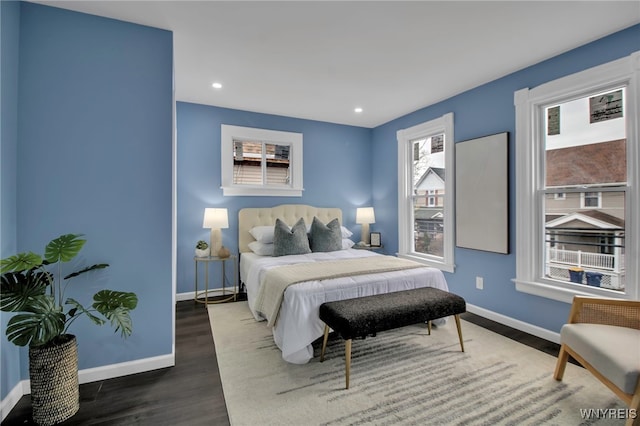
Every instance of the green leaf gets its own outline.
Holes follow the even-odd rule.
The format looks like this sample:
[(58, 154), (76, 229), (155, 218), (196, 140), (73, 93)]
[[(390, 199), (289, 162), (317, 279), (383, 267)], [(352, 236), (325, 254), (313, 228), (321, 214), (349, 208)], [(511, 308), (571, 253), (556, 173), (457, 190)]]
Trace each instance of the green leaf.
[(6, 332), (8, 339), (15, 344), (19, 346), (27, 346), (25, 345), (37, 346), (45, 344), (61, 334), (64, 328), (65, 316), (55, 304), (52, 297), (47, 296), (43, 296), (31, 302), (35, 312), (30, 312), (13, 316), (8, 322)]
[(137, 306), (138, 299), (134, 293), (108, 290), (102, 290), (94, 295), (94, 304), (91, 306), (107, 318), (115, 328), (115, 332), (121, 331), (122, 337), (128, 337), (132, 332), (132, 323), (129, 312)]
[(96, 264), (89, 267), (87, 267), (79, 271), (75, 272), (72, 273), (64, 277), (65, 280), (68, 279), (72, 278), (84, 273), (94, 270), (99, 269), (103, 269), (109, 267), (109, 264)]
[(33, 311), (32, 305), (36, 299), (45, 296), (46, 290), (50, 275), (45, 272), (30, 270), (26, 273), (22, 272), (15, 273), (11, 272), (3, 274), (0, 278), (0, 310), (8, 312)]
[(0, 263), (0, 273), (13, 272), (19, 272), (38, 267), (42, 265), (43, 263), (41, 256), (32, 252), (28, 252), (24, 253), (20, 253), (1, 260)]
[(67, 262), (73, 259), (80, 251), (86, 242), (86, 240), (81, 238), (83, 234), (65, 234), (49, 242), (45, 249), (45, 258), (48, 262), (53, 263), (60, 261), (63, 262)]
[(78, 315), (85, 314), (91, 319), (91, 321), (98, 325), (103, 325), (105, 322), (105, 320), (96, 316), (92, 313), (86, 309), (78, 302), (74, 298), (69, 298), (66, 300), (66, 304), (69, 304), (75, 307), (68, 312), (71, 317)]
[(129, 310), (123, 307), (118, 307), (105, 315), (110, 321), (116, 332), (121, 331), (121, 336), (125, 338), (131, 335), (133, 326), (132, 325), (132, 321), (129, 314)]
[(93, 298), (94, 300), (93, 307), (106, 317), (106, 313), (118, 307), (123, 307), (129, 310), (132, 310), (136, 308), (138, 300), (136, 294), (131, 292), (125, 292), (109, 290), (102, 290), (95, 294)]

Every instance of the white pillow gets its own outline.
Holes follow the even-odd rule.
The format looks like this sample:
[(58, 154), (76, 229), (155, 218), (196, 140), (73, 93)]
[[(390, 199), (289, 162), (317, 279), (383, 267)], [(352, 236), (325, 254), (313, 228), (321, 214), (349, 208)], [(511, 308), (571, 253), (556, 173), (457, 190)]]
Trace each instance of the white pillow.
[[(341, 226), (341, 234), (343, 239), (351, 237), (353, 234), (350, 230), (343, 226)], [(311, 225), (307, 225), (307, 233), (309, 234), (311, 229)]]
[(248, 246), (255, 254), (263, 256), (273, 256), (274, 250), (274, 244), (272, 243), (267, 244), (256, 241), (250, 242)]
[(341, 226), (342, 238), (345, 239), (351, 237), (353, 234), (350, 230), (343, 226)]
[(352, 240), (343, 238), (342, 241), (342, 249), (348, 249), (354, 246), (355, 244)]
[(248, 232), (254, 237), (256, 241), (261, 243), (268, 244), (273, 243), (274, 235), (274, 226), (258, 226), (253, 228)]

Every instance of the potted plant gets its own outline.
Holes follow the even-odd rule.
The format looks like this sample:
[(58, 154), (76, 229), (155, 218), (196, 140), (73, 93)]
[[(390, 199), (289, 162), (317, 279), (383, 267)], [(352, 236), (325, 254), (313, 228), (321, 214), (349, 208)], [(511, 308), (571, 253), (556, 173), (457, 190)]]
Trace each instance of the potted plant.
[(199, 240), (196, 245), (195, 252), (196, 257), (208, 257), (210, 254), (210, 249), (208, 243), (203, 240)]
[(125, 338), (133, 332), (130, 313), (137, 305), (137, 297), (134, 293), (108, 290), (100, 290), (93, 297), (93, 303), (89, 309), (73, 298), (65, 298), (65, 293), (70, 279), (91, 271), (106, 268), (108, 264), (96, 264), (62, 276), (62, 264), (73, 260), (87, 241), (79, 234), (65, 234), (49, 242), (45, 249), (44, 257), (32, 252), (20, 253), (0, 260), (0, 311), (17, 313), (7, 322), (6, 334), (9, 340), (19, 346), (29, 346), (29, 369), (33, 418), (36, 423), (46, 425), (58, 423), (74, 415), (79, 408), (79, 396), (76, 337), (68, 332), (69, 326), (80, 316), (85, 315), (96, 324), (101, 325), (108, 321)]

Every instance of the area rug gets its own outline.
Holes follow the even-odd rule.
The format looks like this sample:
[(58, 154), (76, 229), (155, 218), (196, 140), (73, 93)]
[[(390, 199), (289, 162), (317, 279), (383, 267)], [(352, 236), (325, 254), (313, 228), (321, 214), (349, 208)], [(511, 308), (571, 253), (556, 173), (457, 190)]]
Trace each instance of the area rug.
[(380, 333), (376, 336), (353, 341), (350, 389), (345, 389), (344, 341), (338, 337), (330, 339), (324, 363), (319, 362), (320, 347), (315, 345), (315, 357), (306, 365), (294, 365), (283, 361), (266, 323), (254, 321), (245, 301), (209, 306), (209, 314), (224, 393), (230, 421), (233, 426), (257, 425), (535, 425), (624, 424), (624, 420), (615, 419), (625, 407), (611, 392), (582, 368), (568, 363), (563, 382), (556, 382), (552, 376), (557, 358), (462, 320), (465, 353), (461, 352), (455, 324), (452, 320), (428, 333), (425, 325), (411, 326)]

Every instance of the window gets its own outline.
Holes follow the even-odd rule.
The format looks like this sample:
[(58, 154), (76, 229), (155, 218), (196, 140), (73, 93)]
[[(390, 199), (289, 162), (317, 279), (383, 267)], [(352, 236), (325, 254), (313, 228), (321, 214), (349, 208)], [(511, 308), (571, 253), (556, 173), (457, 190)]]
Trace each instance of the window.
[[(582, 192), (581, 195), (581, 206), (584, 208), (601, 208), (601, 192)], [(621, 166), (626, 165), (626, 159), (622, 159), (624, 161), (616, 166)]]
[(274, 144), (261, 141), (254, 141), (234, 139), (233, 143), (234, 147), (233, 158), (233, 185), (248, 185), (259, 186), (263, 185), (284, 186), (288, 185), (290, 178), (290, 161), (289, 154), (291, 146)]
[(638, 208), (640, 197), (638, 178), (638, 93), (637, 81), (640, 77), (637, 65), (640, 53), (636, 52), (631, 56), (553, 81), (533, 89), (523, 89), (515, 92), (516, 118), (516, 203), (516, 288), (521, 291), (570, 303), (574, 295), (587, 295), (639, 299), (638, 266), (640, 212)]
[(399, 256), (412, 259), (449, 272), (454, 272), (453, 228), (454, 196), (454, 170), (453, 113), (449, 113), (437, 119), (397, 132), (398, 145), (399, 195)]
[(437, 200), (436, 193), (437, 195), (437, 190), (436, 190), (431, 189), (427, 190), (428, 195), (427, 200), (427, 206), (429, 207), (433, 207), (437, 206)]
[(221, 160), (222, 186), (224, 195), (271, 196), (301, 196), (303, 188), (302, 181), (302, 134), (226, 125), (222, 125), (221, 136)]

